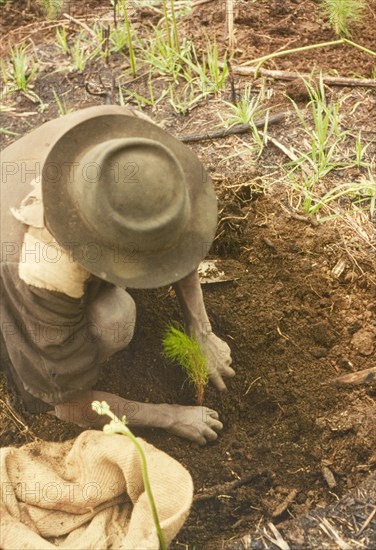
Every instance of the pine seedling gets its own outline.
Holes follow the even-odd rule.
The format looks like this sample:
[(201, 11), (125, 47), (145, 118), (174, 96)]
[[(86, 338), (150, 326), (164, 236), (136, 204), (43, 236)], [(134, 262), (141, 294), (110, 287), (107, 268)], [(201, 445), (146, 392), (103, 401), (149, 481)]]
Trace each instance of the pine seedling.
[(358, 23), (362, 20), (365, 6), (364, 4), (364, 0), (322, 0), (323, 8), (323, 12), (326, 17), (328, 17), (329, 22), (337, 36), (346, 37), (350, 37), (351, 33), (349, 29), (349, 23)]
[(184, 332), (171, 325), (167, 331), (163, 339), (163, 345), (164, 355), (170, 360), (178, 362), (184, 370), (188, 378), (189, 382), (193, 384), (195, 388), (197, 403), (202, 405), (204, 398), (205, 387), (209, 379), (206, 358), (201, 350), (197, 341), (189, 336)]

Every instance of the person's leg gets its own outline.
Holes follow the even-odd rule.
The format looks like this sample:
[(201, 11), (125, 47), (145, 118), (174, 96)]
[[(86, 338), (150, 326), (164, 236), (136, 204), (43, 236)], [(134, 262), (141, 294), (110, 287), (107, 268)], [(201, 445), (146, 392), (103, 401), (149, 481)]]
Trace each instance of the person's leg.
[(103, 289), (89, 305), (87, 314), (90, 325), (89, 328), (93, 338), (100, 347), (100, 360), (104, 361), (116, 352), (126, 347), (130, 342), (133, 336), (136, 318), (136, 307), (133, 298), (123, 289), (112, 286)]
[(0, 334), (0, 371), (4, 372), (7, 385), (7, 389), (12, 400), (12, 405), (17, 410), (23, 407), (26, 411), (34, 414), (38, 414), (53, 409), (53, 407), (47, 403), (46, 403), (35, 397), (25, 390), (24, 386), (17, 373), (13, 367), (7, 350), (5, 341), (2, 334)]

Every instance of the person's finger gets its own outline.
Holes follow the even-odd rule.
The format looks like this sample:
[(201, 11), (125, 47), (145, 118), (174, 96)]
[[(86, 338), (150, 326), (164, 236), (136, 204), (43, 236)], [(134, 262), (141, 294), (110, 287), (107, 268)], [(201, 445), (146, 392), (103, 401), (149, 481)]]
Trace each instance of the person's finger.
[(219, 417), (218, 412), (212, 409), (206, 408), (205, 412), (206, 412), (207, 415), (215, 419), (218, 419)]
[(229, 377), (229, 378), (235, 376), (235, 370), (233, 368), (229, 367), (226, 367), (223, 369), (222, 376)]
[(204, 433), (205, 437), (207, 441), (213, 441), (217, 439), (218, 437), (218, 435), (214, 430), (207, 428)]
[(180, 437), (184, 437), (187, 439), (200, 445), (205, 445), (206, 443), (206, 439), (204, 434), (204, 430), (202, 429), (202, 425), (196, 427), (184, 430), (178, 434), (174, 431), (170, 432), (175, 435), (179, 435)]
[(227, 388), (221, 376), (218, 372), (215, 372), (210, 375), (210, 378), (214, 386), (220, 391), (227, 391)]
[(221, 431), (223, 428), (223, 423), (218, 420), (212, 419), (209, 424), (210, 428), (211, 428), (217, 431)]
[(202, 435), (198, 436), (193, 440), (196, 442), (201, 446), (205, 446), (207, 442), (207, 439)]

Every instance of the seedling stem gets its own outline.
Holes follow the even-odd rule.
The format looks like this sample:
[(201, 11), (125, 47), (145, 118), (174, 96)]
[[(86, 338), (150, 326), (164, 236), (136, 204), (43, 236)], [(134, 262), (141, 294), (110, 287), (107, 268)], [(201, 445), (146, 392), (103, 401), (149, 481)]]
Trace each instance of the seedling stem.
[(92, 401), (92, 409), (99, 415), (106, 415), (111, 419), (110, 423), (105, 425), (103, 428), (104, 433), (109, 434), (117, 434), (115, 433), (126, 435), (131, 440), (138, 450), (141, 462), (141, 468), (144, 485), (145, 490), (148, 496), (151, 509), (160, 545), (161, 550), (167, 550), (167, 548), (161, 528), (154, 498), (153, 496), (147, 469), (147, 464), (144, 450), (141, 445), (126, 424), (126, 418), (124, 415), (121, 420), (112, 412), (107, 402)]

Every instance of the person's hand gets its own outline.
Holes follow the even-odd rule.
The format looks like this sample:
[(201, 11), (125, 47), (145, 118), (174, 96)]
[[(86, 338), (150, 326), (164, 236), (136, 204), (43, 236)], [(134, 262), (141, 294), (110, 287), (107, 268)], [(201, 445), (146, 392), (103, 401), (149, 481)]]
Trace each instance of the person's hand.
[(227, 389), (223, 378), (230, 378), (235, 375), (235, 371), (229, 366), (232, 362), (231, 351), (227, 343), (216, 336), (213, 332), (205, 333), (199, 333), (195, 332), (194, 337), (198, 342), (203, 352), (207, 359), (207, 366), (210, 380), (219, 391), (224, 391)]
[(160, 405), (170, 418), (168, 425), (163, 426), (170, 433), (204, 445), (209, 441), (213, 441), (217, 439), (218, 435), (218, 431), (222, 430), (223, 426), (218, 417), (218, 413), (212, 409), (201, 406)]

